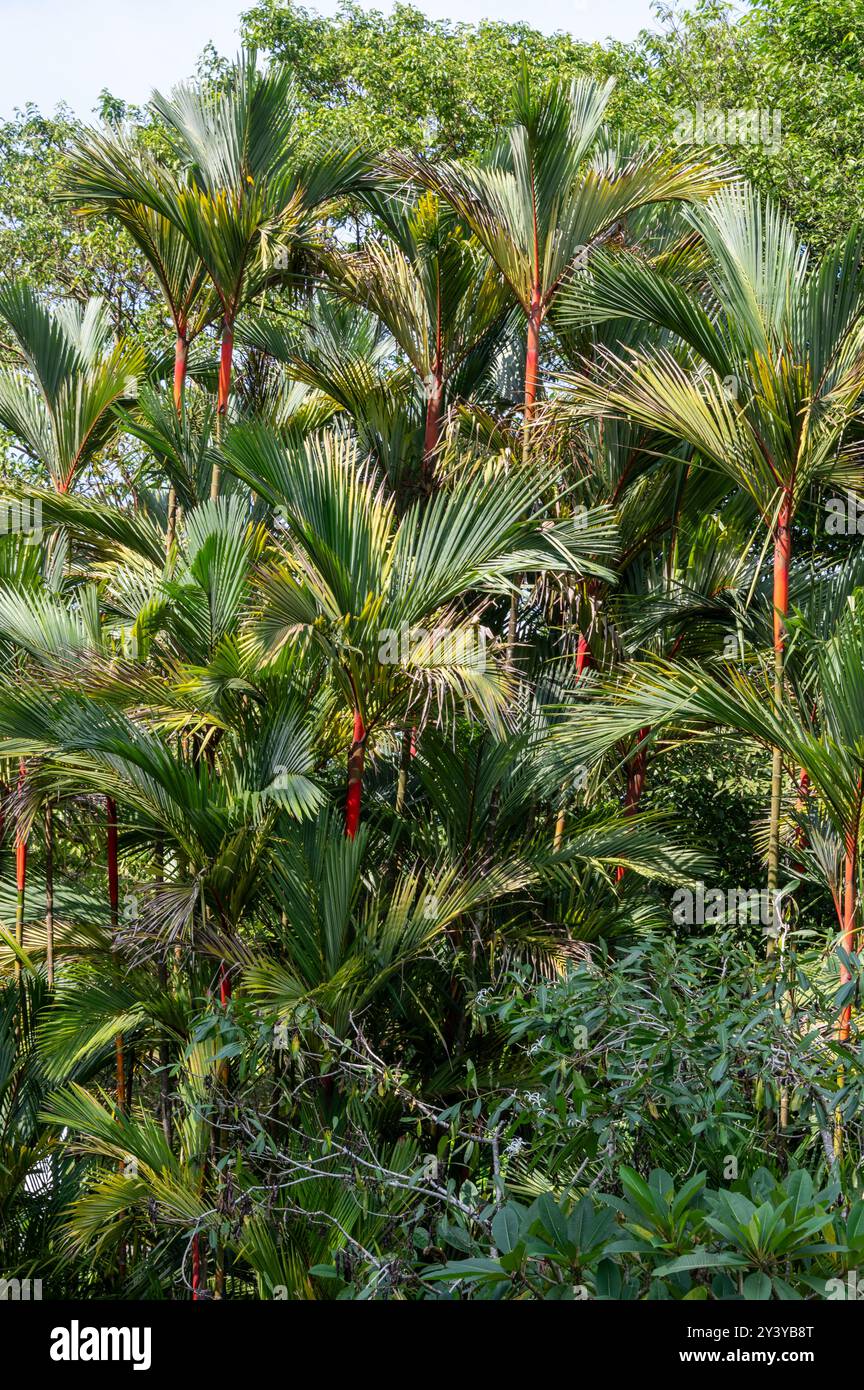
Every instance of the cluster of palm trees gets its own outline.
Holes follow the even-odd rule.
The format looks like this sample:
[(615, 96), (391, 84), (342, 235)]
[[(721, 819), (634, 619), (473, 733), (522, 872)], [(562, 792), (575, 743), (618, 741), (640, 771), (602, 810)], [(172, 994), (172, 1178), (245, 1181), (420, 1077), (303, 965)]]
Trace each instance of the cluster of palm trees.
[[(0, 1231), (6, 1264), (132, 1293), (286, 1287), (311, 1297), (310, 1267), (351, 1234), (372, 1249), (404, 1195), (379, 1212), (310, 1165), (286, 1220), (270, 1224), (249, 1151), (248, 1106), (327, 1146), (358, 1124), (356, 1089), (309, 1038), (373, 1038), (376, 1057), (405, 1060), (443, 1110), (466, 1067), (494, 1069), (494, 1046), (475, 1025), (475, 998), (517, 961), (541, 978), (565, 970), (596, 942), (671, 927), (664, 887), (710, 874), (710, 857), (642, 798), (666, 749), (743, 738), (772, 769), (764, 845), (769, 892), (800, 882), (827, 889), (837, 915), (819, 941), (842, 975), (833, 1028), (848, 1043), (857, 976), (864, 743), (864, 623), (858, 546), (829, 546), (819, 526), (824, 497), (859, 481), (864, 360), (864, 242), (857, 231), (814, 266), (790, 222), (710, 154), (646, 150), (605, 123), (610, 88), (587, 81), (539, 92), (522, 79), (509, 126), (482, 164), (445, 163), (336, 145), (300, 119), (289, 75), (244, 54), (223, 82), (154, 97), (148, 131), (88, 130), (70, 155), (66, 195), (77, 214), (117, 219), (152, 273), (175, 344), (114, 342), (102, 305), (51, 304), (22, 283), (0, 289), (0, 420), (20, 461), (3, 485), (6, 498), (38, 510), (41, 532), (0, 536), (0, 724), (5, 840), (17, 870), (14, 912), (2, 928), (4, 1048), (0, 1054)], [(390, 1115), (377, 1117), (388, 1173), (406, 1172), (415, 1154)]]

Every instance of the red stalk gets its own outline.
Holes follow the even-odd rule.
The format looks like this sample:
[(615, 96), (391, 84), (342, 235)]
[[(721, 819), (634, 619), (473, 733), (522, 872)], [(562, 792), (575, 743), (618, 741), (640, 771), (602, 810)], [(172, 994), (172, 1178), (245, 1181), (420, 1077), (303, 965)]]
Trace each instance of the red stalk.
[(230, 392), (233, 351), (233, 322), (226, 319), (224, 324), (220, 355), (220, 362), (218, 384), (217, 413), (222, 417), (226, 414)]
[[(581, 677), (585, 670), (590, 668), (592, 664), (592, 657), (589, 639), (581, 630), (578, 635), (576, 657), (576, 674), (577, 680)], [(597, 579), (588, 580), (585, 592), (586, 603), (590, 610), (588, 625), (589, 632), (593, 630), (595, 602), (598, 596), (599, 586)]]
[[(789, 570), (791, 555), (791, 527), (792, 495), (788, 490), (783, 493), (774, 531), (773, 594), (774, 700), (778, 714), (783, 700), (783, 681), (784, 653), (789, 593)], [(778, 888), (780, 857), (780, 819), (783, 773), (781, 751), (775, 747), (772, 760), (771, 795), (768, 853), (768, 885), (770, 892)], [(773, 942), (769, 942), (769, 954), (773, 947)]]
[[(27, 840), (18, 830), (15, 841), (16, 875), (17, 898), (16, 903), (16, 942), (20, 949), (24, 947), (24, 916), (27, 860)], [(19, 761), (18, 792), (19, 801), (23, 793), (23, 789), (26, 772), (24, 760)], [(20, 963), (16, 960), (15, 969), (16, 978), (20, 979), (21, 971)]]
[(184, 325), (179, 325), (175, 345), (175, 359), (173, 385), (173, 395), (175, 407), (178, 415), (182, 414), (185, 383), (187, 371), (188, 345)]
[(220, 961), (219, 972), (219, 980), (220, 1002), (223, 1008), (226, 1007), (232, 993), (231, 980), (224, 961)]
[(16, 843), (16, 876), (17, 890), (19, 894), (23, 895), (25, 891), (26, 883), (27, 849), (27, 841), (19, 837)]
[(527, 324), (527, 336), (524, 395), (524, 414), (527, 422), (533, 414), (533, 408), (536, 401), (539, 383), (539, 342), (541, 315), (541, 298), (539, 286), (535, 285), (532, 292)]
[(353, 740), (348, 763), (348, 786), (347, 791), (345, 832), (348, 837), (353, 839), (356, 835), (360, 820), (360, 814), (363, 772), (364, 768), (364, 747), (366, 731), (360, 711), (355, 709), (354, 718)]
[(422, 474), (424, 483), (428, 483), (432, 474), (435, 456), (439, 442), (441, 421), (443, 412), (443, 384), (438, 366), (433, 373), (434, 382), (428, 398), (427, 404), (423, 451)]
[(786, 495), (779, 511), (775, 533), (773, 588), (774, 624), (774, 651), (782, 653), (785, 643), (785, 620), (788, 610), (789, 586), (789, 570), (791, 558), (791, 499)]
[[(221, 442), (222, 426), (227, 414), (230, 393), (233, 349), (233, 320), (226, 317), (224, 321), (220, 355), (220, 362), (218, 384), (216, 426), (216, 441)], [(211, 500), (215, 500), (219, 497), (221, 466), (218, 461), (213, 463), (210, 494)]]

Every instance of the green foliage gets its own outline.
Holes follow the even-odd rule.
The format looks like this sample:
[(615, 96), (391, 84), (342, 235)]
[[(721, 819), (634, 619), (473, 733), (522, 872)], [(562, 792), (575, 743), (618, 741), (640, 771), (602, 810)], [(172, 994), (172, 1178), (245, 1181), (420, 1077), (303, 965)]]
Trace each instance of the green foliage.
[[(51, 1297), (397, 1300), (794, 1300), (841, 1296), (864, 1251), (860, 942), (864, 797), (864, 577), (857, 524), (841, 541), (822, 526), (831, 490), (861, 489), (864, 291), (859, 198), (861, 23), (850, 5), (763, 0), (738, 19), (707, 0), (659, 35), (603, 48), (513, 25), (441, 25), (402, 5), (388, 18), (345, 5), (332, 20), (266, 2), (244, 24), (270, 61), (205, 54), (197, 80), (138, 112), (103, 90), (99, 131), (26, 111), (0, 134), (0, 239), (10, 270), (0, 289), (0, 413), (8, 454), (0, 501), (0, 1271), (44, 1278)], [(782, 107), (781, 147), (683, 148), (671, 125), (697, 89), (706, 103)], [(828, 100), (850, 171), (838, 195), (816, 102)]]

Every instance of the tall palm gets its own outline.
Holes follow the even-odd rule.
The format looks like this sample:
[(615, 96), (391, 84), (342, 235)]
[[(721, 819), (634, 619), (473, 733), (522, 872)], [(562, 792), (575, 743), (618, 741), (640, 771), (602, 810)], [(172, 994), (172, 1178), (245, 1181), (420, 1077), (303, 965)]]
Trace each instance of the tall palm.
[[(719, 186), (718, 174), (705, 160), (678, 160), (640, 148), (634, 142), (612, 136), (603, 122), (615, 82), (575, 81), (568, 87), (556, 83), (537, 94), (531, 87), (526, 66), (514, 94), (514, 122), (484, 164), (450, 163), (400, 157), (394, 167), (447, 199), (481, 242), (511, 289), (524, 314), (526, 326), (523, 403), (523, 456), (527, 459), (540, 380), (541, 331), (561, 291), (583, 269), (592, 250), (619, 232), (630, 214), (657, 202), (705, 197)], [(515, 655), (519, 597), (513, 590), (508, 629), (508, 652), (511, 663)]]
[(0, 331), (14, 360), (0, 369), (0, 421), (30, 458), (41, 467), (58, 493), (67, 493), (88, 463), (117, 436), (119, 427), (114, 408), (118, 403), (134, 398), (146, 363), (143, 349), (123, 342), (112, 343), (110, 322), (101, 301), (93, 299), (83, 308), (70, 302), (52, 308), (29, 286), (22, 283), (0, 287)]
[[(149, 152), (138, 147), (127, 135), (111, 130), (84, 130), (77, 140), (71, 156), (61, 197), (72, 202), (80, 216), (110, 215), (129, 235), (155, 276), (175, 331), (175, 354), (173, 388), (176, 409), (181, 412), (190, 346), (219, 310), (208, 282), (205, 265), (179, 228), (158, 207), (171, 194), (165, 170)], [(126, 181), (126, 197), (119, 190), (120, 181)]]
[(864, 609), (861, 589), (852, 594), (827, 641), (809, 640), (805, 656), (796, 654), (797, 673), (786, 702), (780, 705), (771, 699), (768, 672), (738, 670), (722, 675), (700, 663), (660, 661), (636, 663), (624, 682), (598, 687), (592, 698), (570, 712), (552, 738), (561, 765), (592, 763), (624, 739), (648, 725), (653, 739), (662, 731), (693, 732), (706, 727), (733, 729), (786, 757), (792, 766), (803, 768), (822, 811), (844, 849), (843, 887), (835, 901), (840, 927), (840, 980), (838, 1033), (843, 1042), (848, 1036), (852, 993), (850, 962), (856, 948), (861, 919), (860, 853), (864, 811)]
[[(605, 368), (598, 381), (581, 374), (572, 380), (573, 395), (591, 411), (629, 419), (687, 440), (703, 463), (720, 471), (747, 494), (773, 539), (775, 702), (781, 703), (793, 523), (797, 508), (818, 481), (830, 479), (852, 483), (862, 476), (855, 449), (844, 438), (864, 387), (864, 276), (861, 271), (864, 235), (855, 229), (813, 268), (789, 219), (744, 184), (723, 190), (689, 216), (711, 256), (707, 299), (641, 265), (636, 256), (604, 254), (594, 258), (590, 276), (567, 296), (560, 309), (562, 320), (577, 325), (637, 317), (666, 329), (683, 345), (684, 358), (672, 347), (635, 352), (623, 359), (607, 347), (599, 353)], [(778, 881), (781, 766), (779, 750), (773, 760), (768, 886), (775, 889)]]
[[(180, 85), (169, 99), (155, 92), (151, 104), (163, 123), (181, 171), (147, 169), (145, 178), (129, 160), (114, 167), (107, 159), (85, 161), (73, 175), (72, 194), (83, 202), (112, 208), (133, 201), (150, 207), (177, 230), (202, 266), (218, 303), (222, 322), (216, 423), (225, 419), (230, 394), (236, 318), (243, 303), (280, 274), (278, 251), (289, 258), (307, 245), (321, 214), (335, 200), (354, 189), (367, 171), (367, 158), (353, 146), (318, 143), (303, 149), (292, 77), (287, 70), (259, 71), (255, 52), (244, 52), (220, 86)], [(211, 496), (219, 495), (219, 465), (214, 466)]]
[[(230, 391), (235, 320), (243, 300), (257, 292), (274, 268), (274, 247), (296, 250), (309, 237), (324, 208), (354, 189), (368, 167), (366, 157), (357, 147), (321, 143), (309, 153), (301, 152), (294, 81), (288, 69), (259, 72), (255, 53), (247, 50), (232, 69), (228, 83), (218, 89), (187, 85), (176, 88), (170, 99), (154, 93), (153, 106), (165, 124), (177, 156), (188, 171), (189, 184), (179, 189), (175, 204), (177, 223), (203, 262), (221, 306), (222, 330), (217, 419), (226, 415)], [(219, 475), (216, 467), (212, 495), (218, 495)]]
[[(0, 369), (0, 421), (14, 436), (19, 446), (42, 468), (59, 494), (67, 494), (86, 465), (116, 437), (119, 428), (114, 406), (134, 396), (146, 361), (143, 349), (111, 341), (110, 323), (101, 301), (93, 300), (83, 309), (71, 303), (53, 309), (43, 302), (32, 288), (22, 283), (0, 289), (0, 328), (18, 362)], [(27, 841), (19, 832), (16, 844), (16, 874), (18, 899), (16, 927), (19, 942), (23, 939), (24, 897), (26, 891)], [(19, 793), (23, 786), (25, 766), (22, 759), (19, 774)], [(57, 547), (52, 558), (62, 555), (62, 547)], [(46, 829), (52, 833), (50, 817)]]
[[(115, 132), (93, 131), (82, 134), (74, 151), (63, 195), (73, 201), (80, 215), (108, 214), (117, 220), (145, 258), (158, 283), (175, 331), (173, 394), (175, 410), (182, 417), (190, 347), (218, 313), (218, 302), (207, 278), (206, 267), (179, 227), (158, 209), (164, 174), (153, 157), (135, 147), (131, 141)], [(173, 483), (169, 484), (167, 542), (169, 549), (173, 541), (176, 522), (176, 490)], [(104, 190), (106, 182), (113, 187), (119, 171), (127, 170), (128, 197), (107, 196)]]
[(511, 321), (509, 292), (497, 269), (489, 262), (480, 243), (463, 228), (447, 203), (428, 193), (411, 204), (389, 198), (369, 198), (386, 229), (387, 237), (368, 240), (361, 251), (332, 254), (326, 263), (340, 292), (371, 309), (384, 323), (422, 385), (426, 399), (421, 477), (428, 488), (449, 395), (467, 397), (489, 370)]
[(524, 311), (527, 333), (524, 377), (524, 404), (526, 420), (532, 415), (540, 380), (540, 331), (561, 291), (595, 248), (617, 231), (628, 216), (651, 203), (704, 198), (718, 187), (721, 176), (704, 160), (670, 158), (613, 137), (603, 123), (614, 82), (575, 81), (568, 87), (556, 84), (538, 93), (533, 90), (525, 69), (515, 91), (513, 111), (514, 121), (484, 164), (477, 165), (403, 157), (395, 159), (395, 168), (449, 201), (486, 250)]
[(465, 479), (450, 492), (437, 495), (422, 512), (417, 503), (400, 519), (393, 502), (347, 437), (327, 433), (304, 449), (286, 448), (276, 436), (259, 428), (236, 429), (224, 449), (231, 470), (280, 512), (287, 526), (283, 558), (266, 569), (261, 581), (261, 615), (256, 625), (263, 659), (274, 660), (299, 641), (320, 648), (353, 718), (345, 830), (353, 838), (359, 824), (365, 748), (370, 732), (404, 714), (412, 695), (422, 700), (464, 699), (493, 721), (499, 721), (508, 679), (496, 661), (487, 662), (477, 625), (491, 594), (508, 592), (514, 572), (560, 568), (607, 573), (594, 557), (614, 549), (614, 530), (602, 509), (586, 516), (584, 523), (544, 521), (537, 477), (507, 475), (497, 468)]
[(416, 463), (422, 438), (422, 396), (416, 373), (397, 358), (395, 341), (374, 313), (348, 300), (320, 291), (308, 302), (302, 315), (281, 320), (266, 314), (246, 315), (239, 329), (239, 340), (287, 369), (275, 377), (281, 385), (281, 396), (265, 417), (285, 435), (300, 440), (338, 414), (341, 423), (350, 425), (361, 451), (375, 460), (402, 503), (416, 492)]

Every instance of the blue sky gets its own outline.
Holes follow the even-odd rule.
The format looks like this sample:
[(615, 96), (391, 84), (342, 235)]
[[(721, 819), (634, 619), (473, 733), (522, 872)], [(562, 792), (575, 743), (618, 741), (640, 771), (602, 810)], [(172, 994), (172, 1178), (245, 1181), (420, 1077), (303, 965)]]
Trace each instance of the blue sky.
[[(223, 54), (233, 55), (238, 45), (238, 18), (253, 0), (0, 0), (3, 42), (0, 51), (0, 117), (10, 117), (14, 108), (32, 101), (49, 114), (62, 99), (80, 116), (89, 118), (102, 86), (129, 102), (144, 102), (153, 86), (166, 88), (194, 72), (196, 57), (210, 39)], [(568, 30), (580, 39), (631, 38), (643, 27), (652, 27), (651, 0), (546, 0), (542, 7), (527, 0), (414, 0), (429, 17), (475, 21), (485, 17), (509, 21), (526, 20), (545, 31)], [(307, 8), (330, 14), (337, 8), (335, 0), (305, 0)], [(390, 10), (390, 0), (360, 0), (364, 8)]]

